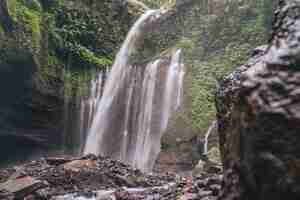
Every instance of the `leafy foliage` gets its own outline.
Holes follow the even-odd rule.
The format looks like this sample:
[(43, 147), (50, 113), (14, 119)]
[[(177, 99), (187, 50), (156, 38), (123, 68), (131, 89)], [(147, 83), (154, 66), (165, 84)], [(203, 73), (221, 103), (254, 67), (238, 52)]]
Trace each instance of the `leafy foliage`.
[[(106, 68), (112, 64), (112, 60), (124, 38), (129, 28), (132, 17), (125, 9), (121, 12), (118, 4), (111, 0), (95, 1), (80, 1), (76, 2), (61, 0), (7, 0), (9, 14), (14, 24), (15, 30), (11, 33), (5, 35), (1, 25), (0, 36), (1, 42), (7, 40), (10, 45), (17, 48), (22, 48), (30, 53), (36, 62), (37, 67), (36, 80), (37, 87), (45, 93), (57, 91), (61, 97), (63, 93), (74, 96), (84, 94), (83, 90), (86, 87), (96, 70), (100, 70)], [(64, 91), (60, 88), (63, 87)]]
[[(222, 5), (200, 5), (189, 13), (190, 18), (185, 26), (185, 34), (177, 44), (177, 47), (184, 49), (185, 55), (185, 61), (187, 68), (185, 95), (186, 110), (179, 115), (177, 120), (183, 121), (190, 126), (193, 135), (204, 134), (215, 117), (214, 96), (216, 88), (217, 82), (247, 60), (253, 48), (263, 44), (266, 40), (269, 34), (269, 26), (265, 24), (270, 22), (271, 17), (270, 12), (265, 10), (267, 6), (260, 6), (261, 2), (252, 2), (246, 1), (239, 3), (232, 1)], [(265, 0), (263, 1), (272, 8), (272, 2)]]
[(12, 1), (8, 1), (8, 9), (11, 16), (15, 22), (18, 26), (24, 28), (25, 33), (27, 34), (30, 39), (32, 44), (31, 46), (35, 52), (39, 50), (39, 44), (41, 37), (41, 26), (40, 26), (42, 18), (42, 9), (40, 3), (36, 0), (10, 0)]

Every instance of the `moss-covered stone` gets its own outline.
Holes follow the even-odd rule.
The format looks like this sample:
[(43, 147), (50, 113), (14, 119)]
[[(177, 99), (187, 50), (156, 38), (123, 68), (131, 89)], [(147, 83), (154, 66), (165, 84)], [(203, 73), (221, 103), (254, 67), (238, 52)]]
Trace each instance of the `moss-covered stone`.
[(127, 2), (128, 12), (133, 15), (140, 14), (144, 13), (146, 9), (147, 10), (149, 9), (146, 5), (139, 1), (133, 0), (128, 0)]
[(112, 60), (105, 57), (101, 57), (103, 58), (97, 56), (92, 52), (89, 50), (85, 48), (80, 48), (79, 51), (79, 55), (81, 60), (95, 67), (101, 68), (102, 67), (108, 67), (112, 65)]
[(42, 15), (41, 12), (27, 8), (26, 6), (20, 5), (19, 9), (18, 7), (17, 10), (17, 20), (18, 20), (25, 25), (26, 31), (28, 31), (31, 36), (32, 41), (32, 45), (34, 49), (38, 49), (41, 38), (41, 24), (40, 26), (42, 19), (41, 20)]

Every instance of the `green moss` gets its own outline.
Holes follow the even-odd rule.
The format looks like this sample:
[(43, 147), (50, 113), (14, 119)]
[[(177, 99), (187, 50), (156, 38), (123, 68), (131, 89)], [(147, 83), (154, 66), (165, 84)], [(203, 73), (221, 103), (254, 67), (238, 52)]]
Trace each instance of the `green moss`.
[(75, 71), (65, 70), (63, 74), (65, 76), (63, 77), (64, 83), (64, 93), (67, 97), (78, 96), (85, 96), (88, 94), (89, 90), (89, 86), (90, 80), (94, 79), (95, 78), (97, 74), (97, 70), (93, 70)]
[(176, 2), (176, 0), (140, 0), (151, 7), (156, 7), (154, 8), (163, 7), (170, 7), (170, 6), (175, 4)]
[[(97, 71), (112, 65), (112, 61), (109, 59), (105, 57), (100, 57), (96, 56), (93, 52), (83, 47), (80, 47), (78, 51), (79, 51), (79, 60), (81, 60), (77, 63), (81, 65), (77, 69), (74, 65), (75, 63), (73, 62), (73, 69), (65, 70), (63, 74), (64, 74), (63, 81), (64, 79), (64, 94), (69, 97), (72, 96), (84, 96), (88, 94), (89, 84), (90, 80), (94, 79), (96, 77)], [(83, 66), (92, 66), (88, 68), (83, 68)]]
[(38, 12), (42, 12), (42, 9), (41, 5), (38, 0), (26, 0), (26, 6), (30, 9)]
[[(124, 38), (128, 30), (129, 17), (122, 16), (122, 19), (118, 19), (114, 13), (114, 8), (112, 8), (111, 0), (96, 1), (91, 8), (87, 1), (80, 2), (80, 6), (71, 6), (68, 2), (60, 0), (55, 0), (54, 4), (51, 2), (47, 7), (43, 4), (44, 11), (43, 14), (43, 23), (47, 25), (47, 30), (49, 34), (49, 47), (54, 57), (59, 60), (62, 67), (62, 80), (64, 88), (64, 95), (69, 96), (85, 95), (87, 91), (88, 85), (96, 72), (92, 72), (108, 67), (112, 65), (112, 59)], [(44, 75), (47, 76), (51, 74), (50, 71), (45, 69)], [(53, 67), (51, 64), (48, 68)]]
[(146, 5), (138, 1), (134, 0), (128, 0), (128, 11), (130, 14), (138, 16), (139, 15), (145, 12), (145, 10), (149, 9)]
[(55, 68), (56, 67), (61, 65), (60, 61), (54, 56), (48, 56), (47, 63), (47, 65), (43, 65), (45, 66), (43, 68), (42, 66), (40, 71), (42, 76), (43, 76), (44, 80), (46, 80), (50, 78), (51, 77), (55, 77), (57, 76)]
[(245, 63), (249, 57), (251, 50), (257, 46), (262, 45), (266, 38), (268, 30), (265, 24), (265, 13), (258, 8), (253, 9), (255, 13), (241, 11), (236, 8), (236, 12), (224, 13), (213, 16), (201, 11), (196, 11), (198, 15), (191, 15), (189, 23), (185, 28), (186, 32), (180, 41), (176, 43), (176, 48), (182, 48), (184, 53), (184, 60), (187, 72), (185, 78), (185, 110), (179, 114), (176, 120), (178, 127), (187, 125), (190, 129), (190, 135), (201, 135), (206, 133), (207, 129), (216, 116), (215, 100), (214, 96), (217, 82), (230, 73), (237, 67)]
[(0, 25), (0, 36), (4, 35), (4, 30), (1, 24)]
[(40, 36), (40, 32), (41, 32), (40, 26), (41, 18), (40, 13), (33, 11), (29, 9), (24, 9), (20, 16), (25, 23), (28, 24), (34, 35), (32, 36)]
[(40, 25), (42, 21), (42, 9), (40, 3), (36, 0), (9, 0), (8, 3), (8, 9), (10, 14), (12, 18), (17, 24), (25, 29), (26, 33), (30, 38), (32, 43), (32, 47), (35, 49), (39, 48), (39, 44), (41, 37), (41, 29)]
[(8, 0), (7, 3), (9, 13), (12, 18), (16, 21), (17, 21), (17, 0)]
[(87, 49), (83, 47), (82, 46), (79, 50), (79, 55), (82, 60), (90, 65), (93, 65), (99, 68), (106, 67), (112, 65), (112, 61), (110, 59), (103, 57), (101, 58), (96, 56), (94, 53)]
[(40, 28), (41, 20), (41, 13), (37, 12), (39, 11), (32, 10), (26, 7), (23, 7), (18, 10), (18, 16), (19, 20), (23, 22), (30, 33), (32, 37), (33, 46), (34, 48), (38, 48), (41, 37), (41, 26)]

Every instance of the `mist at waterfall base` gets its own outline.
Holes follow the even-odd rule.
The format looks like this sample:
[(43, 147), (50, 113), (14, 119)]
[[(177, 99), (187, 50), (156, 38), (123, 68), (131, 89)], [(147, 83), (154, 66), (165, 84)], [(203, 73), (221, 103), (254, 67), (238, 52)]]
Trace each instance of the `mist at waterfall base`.
[(100, 73), (98, 78), (92, 82), (91, 87), (90, 97), (81, 103), (81, 134), (87, 136), (84, 148), (84, 154), (92, 153), (98, 155), (105, 155), (124, 162), (145, 171), (151, 171), (154, 165), (156, 159), (160, 151), (160, 141), (163, 134), (167, 128), (169, 119), (172, 115), (180, 106), (183, 86), (184, 71), (184, 67), (181, 56), (181, 50), (174, 51), (170, 56), (152, 61), (143, 67), (131, 65), (130, 59), (136, 52), (138, 46), (145, 36), (151, 23), (160, 16), (161, 10), (150, 10), (141, 16), (133, 26), (116, 57), (114, 64), (105, 83), (103, 88), (103, 77)]

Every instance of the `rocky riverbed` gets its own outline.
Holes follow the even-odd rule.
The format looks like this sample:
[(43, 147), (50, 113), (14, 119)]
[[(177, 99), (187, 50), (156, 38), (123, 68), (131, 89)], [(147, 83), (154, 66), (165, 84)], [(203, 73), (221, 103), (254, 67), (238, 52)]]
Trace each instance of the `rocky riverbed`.
[(199, 172), (190, 176), (185, 177), (170, 173), (161, 174), (147, 173), (143, 173), (139, 170), (117, 161), (103, 157), (97, 157), (92, 155), (75, 158), (44, 158), (36, 161), (32, 161), (22, 165), (10, 168), (0, 170), (0, 199), (39, 199), (49, 199), (56, 200), (75, 199), (79, 200), (86, 199), (97, 199), (134, 200), (139, 200), (143, 199), (152, 200), (158, 199), (162, 200), (173, 199), (187, 200), (198, 199), (217, 199), (221, 186), (222, 175), (215, 172)]

